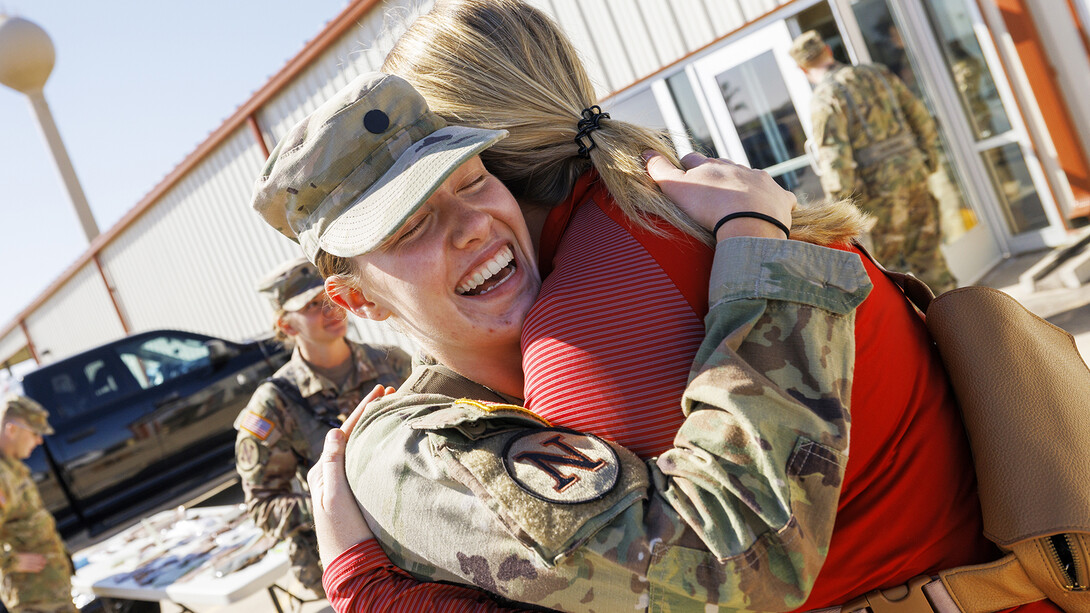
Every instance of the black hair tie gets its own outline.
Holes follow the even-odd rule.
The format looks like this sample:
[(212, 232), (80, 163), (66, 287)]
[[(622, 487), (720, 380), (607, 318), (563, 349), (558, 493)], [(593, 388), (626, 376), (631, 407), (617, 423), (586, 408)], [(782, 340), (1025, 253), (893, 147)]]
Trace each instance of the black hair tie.
[(591, 132), (600, 128), (600, 120), (603, 118), (609, 118), (610, 114), (602, 112), (600, 105), (593, 105), (593, 106), (583, 109), (581, 113), (582, 117), (577, 123), (578, 133), (574, 140), (579, 147), (578, 156), (585, 158), (589, 158), (590, 151), (596, 147), (596, 144), (591, 136)]
[(715, 225), (712, 231), (713, 238), (717, 236), (718, 230), (726, 223), (734, 219), (741, 218), (754, 218), (769, 222), (784, 232), (786, 238), (790, 238), (790, 232), (788, 227), (779, 220), (774, 217), (761, 213), (753, 211), (742, 211), (729, 214), (721, 218)]

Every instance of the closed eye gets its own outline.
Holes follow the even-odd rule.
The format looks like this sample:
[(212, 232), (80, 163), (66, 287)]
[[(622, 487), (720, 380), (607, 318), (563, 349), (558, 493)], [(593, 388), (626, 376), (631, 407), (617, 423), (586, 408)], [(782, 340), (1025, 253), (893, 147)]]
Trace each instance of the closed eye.
[(398, 243), (403, 243), (407, 241), (417, 234), (422, 229), (427, 216), (425, 215), (412, 220), (413, 225), (399, 236), (397, 240)]

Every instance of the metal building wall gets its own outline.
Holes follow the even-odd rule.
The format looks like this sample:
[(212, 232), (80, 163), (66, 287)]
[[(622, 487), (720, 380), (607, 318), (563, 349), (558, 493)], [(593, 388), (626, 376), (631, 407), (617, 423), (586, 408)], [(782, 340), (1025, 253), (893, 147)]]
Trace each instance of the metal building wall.
[(251, 187), (264, 158), (251, 130), (239, 129), (170, 190), (157, 203), (104, 249), (101, 258), (116, 290), (133, 332), (165, 327), (209, 333), (236, 340), (261, 334), (270, 328), (271, 312), (254, 291), (255, 283), (278, 262), (296, 255), (295, 245), (262, 222), (249, 208)]
[(258, 123), (270, 142), (270, 148), (284, 136), (290, 128), (359, 74), (379, 69), (385, 55), (405, 26), (417, 13), (411, 6), (420, 6), (424, 11), (432, 2), (419, 3), (409, 1), (384, 2), (358, 22), (359, 27), (350, 29), (337, 42), (329, 48), (286, 88), (266, 104), (257, 115)]
[(39, 359), (43, 364), (59, 360), (94, 346), (124, 336), (124, 331), (95, 263), (89, 261), (73, 275), (63, 288), (56, 292), (26, 319), (27, 330), (34, 343)]

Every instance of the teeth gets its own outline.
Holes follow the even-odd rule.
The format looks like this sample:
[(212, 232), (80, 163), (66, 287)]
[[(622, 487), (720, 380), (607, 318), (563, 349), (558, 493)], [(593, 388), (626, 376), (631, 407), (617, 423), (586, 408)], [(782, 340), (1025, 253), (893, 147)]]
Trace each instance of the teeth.
[(508, 265), (514, 258), (510, 247), (506, 247), (493, 258), (468, 275), (468, 279), (464, 280), (456, 289), (457, 293), (462, 295), (476, 288)]

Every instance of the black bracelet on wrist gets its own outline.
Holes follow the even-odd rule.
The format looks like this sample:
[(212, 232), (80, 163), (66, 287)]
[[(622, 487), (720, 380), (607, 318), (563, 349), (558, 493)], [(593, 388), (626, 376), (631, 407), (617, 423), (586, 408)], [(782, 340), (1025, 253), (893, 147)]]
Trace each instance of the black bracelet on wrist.
[(769, 222), (784, 232), (786, 238), (790, 238), (790, 232), (788, 227), (779, 220), (771, 216), (761, 213), (753, 211), (742, 211), (729, 214), (721, 218), (715, 225), (712, 231), (713, 238), (717, 236), (718, 230), (726, 223), (734, 219), (741, 218), (754, 218)]

